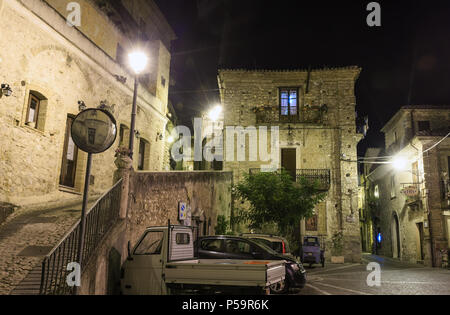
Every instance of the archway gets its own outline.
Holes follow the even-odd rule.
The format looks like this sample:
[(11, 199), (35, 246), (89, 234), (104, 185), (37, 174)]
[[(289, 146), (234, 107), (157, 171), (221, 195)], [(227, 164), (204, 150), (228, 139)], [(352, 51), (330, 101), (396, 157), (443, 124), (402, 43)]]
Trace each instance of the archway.
[(399, 223), (398, 217), (396, 213), (394, 212), (391, 225), (392, 245), (392, 252), (393, 258), (400, 258), (401, 256), (400, 238)]

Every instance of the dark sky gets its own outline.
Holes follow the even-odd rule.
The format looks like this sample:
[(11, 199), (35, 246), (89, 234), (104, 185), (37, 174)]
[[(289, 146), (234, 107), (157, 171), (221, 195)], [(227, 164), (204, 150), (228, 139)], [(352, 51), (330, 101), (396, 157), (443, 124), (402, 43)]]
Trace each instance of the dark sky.
[(311, 67), (358, 65), (364, 69), (356, 85), (357, 110), (360, 115), (369, 115), (371, 129), (367, 137), (360, 145), (360, 155), (366, 146), (383, 145), (383, 137), (378, 131), (400, 107), (407, 104), (450, 104), (450, 1), (430, 0), (399, 0), (379, 1), (382, 11), (382, 27), (371, 28), (366, 25), (368, 0), (311, 1), (265, 0), (155, 0), (173, 28), (179, 39), (172, 44), (172, 75), (177, 84), (171, 88), (170, 97), (174, 105), (182, 102), (183, 106), (175, 106), (184, 123), (188, 123), (191, 117), (219, 102), (219, 95), (216, 76), (218, 67), (305, 69)]

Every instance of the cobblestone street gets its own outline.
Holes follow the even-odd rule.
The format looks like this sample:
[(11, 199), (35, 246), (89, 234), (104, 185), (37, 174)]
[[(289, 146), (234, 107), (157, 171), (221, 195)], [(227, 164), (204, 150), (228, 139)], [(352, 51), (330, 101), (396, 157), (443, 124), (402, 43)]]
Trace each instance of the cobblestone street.
[(30, 211), (20, 210), (10, 216), (7, 221), (0, 225), (0, 295), (9, 294), (14, 287), (18, 285), (33, 268), (42, 261), (43, 257), (58, 243), (65, 234), (76, 222), (80, 216), (81, 205), (72, 207), (48, 210), (32, 210)]
[[(450, 295), (450, 270), (439, 269), (435, 268), (428, 268), (418, 265), (408, 265), (400, 263), (392, 259), (379, 257), (367, 254), (363, 255), (363, 264), (328, 265), (324, 269), (317, 267), (311, 269), (307, 269), (308, 277), (308, 282), (306, 287), (302, 291), (296, 294), (303, 295)], [(367, 265), (371, 262), (378, 262), (381, 266), (381, 287), (369, 287), (366, 280), (370, 273), (367, 269)]]

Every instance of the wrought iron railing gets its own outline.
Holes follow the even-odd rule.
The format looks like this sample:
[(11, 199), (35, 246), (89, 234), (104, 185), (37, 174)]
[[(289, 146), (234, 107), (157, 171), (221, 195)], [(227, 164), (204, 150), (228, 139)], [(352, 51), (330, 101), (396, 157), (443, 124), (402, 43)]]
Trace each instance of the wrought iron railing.
[(259, 109), (255, 110), (256, 116), (256, 121), (258, 124), (269, 123), (302, 123), (319, 124), (323, 124), (326, 111), (323, 107), (304, 107), (299, 110), (297, 115), (281, 115), (279, 107), (266, 107)]
[[(300, 178), (304, 178), (312, 183), (317, 183), (318, 187), (317, 188), (322, 191), (329, 191), (331, 184), (331, 171), (328, 169), (296, 169), (295, 172), (295, 178), (298, 182)], [(250, 169), (249, 172), (250, 176), (261, 172), (261, 169)], [(275, 172), (277, 173), (281, 172), (282, 169), (279, 169)], [(285, 170), (286, 172), (291, 173), (289, 170)], [(294, 177), (293, 173), (291, 177)]]
[[(74, 293), (74, 287), (69, 287), (65, 280), (71, 271), (67, 271), (68, 264), (78, 261), (78, 251), (80, 228), (80, 221), (78, 221), (60, 242), (44, 259), (42, 263), (42, 269), (40, 291), (40, 295), (65, 295)], [(122, 179), (115, 186), (100, 198), (87, 213), (84, 237), (84, 247), (82, 255), (82, 269), (88, 263), (90, 258), (106, 234), (111, 228), (119, 217)]]

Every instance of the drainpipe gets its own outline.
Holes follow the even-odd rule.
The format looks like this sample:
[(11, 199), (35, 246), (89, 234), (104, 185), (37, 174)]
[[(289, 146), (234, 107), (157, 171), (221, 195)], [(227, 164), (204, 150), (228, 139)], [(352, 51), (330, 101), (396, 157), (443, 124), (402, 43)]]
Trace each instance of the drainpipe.
[[(432, 267), (436, 266), (435, 262), (434, 241), (434, 240), (431, 223), (431, 211), (429, 210), (428, 199), (428, 192), (427, 195), (425, 199), (427, 201), (425, 202), (427, 215), (429, 233), (430, 237), (430, 247), (431, 257)], [(409, 142), (411, 146), (412, 147), (417, 150), (419, 156), (420, 150), (416, 147), (414, 146), (413, 141), (414, 138), (416, 134), (415, 134), (414, 113), (415, 110), (411, 110), (411, 118), (412, 136)], [(424, 160), (423, 158), (422, 156), (422, 160)], [(425, 183), (425, 179), (424, 177), (424, 181)]]

